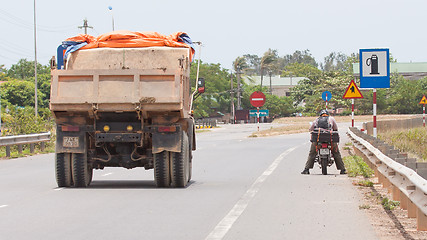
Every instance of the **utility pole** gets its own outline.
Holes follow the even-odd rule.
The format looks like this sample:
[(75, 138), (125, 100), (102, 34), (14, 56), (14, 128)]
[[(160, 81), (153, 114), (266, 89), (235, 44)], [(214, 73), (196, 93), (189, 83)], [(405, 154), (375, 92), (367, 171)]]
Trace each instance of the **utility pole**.
[(240, 75), (241, 73), (239, 68), (237, 68), (237, 73), (236, 71), (237, 75), (237, 109), (240, 110), (241, 110), (241, 96), (240, 79)]
[(88, 21), (86, 17), (83, 21), (83, 25), (82, 26), (78, 26), (79, 29), (83, 29), (84, 27), (84, 33), (87, 34), (87, 28), (89, 28), (93, 29), (93, 27), (88, 25)]
[(35, 81), (35, 114), (36, 120), (37, 122), (38, 111), (38, 107), (37, 84), (38, 84), (37, 77), (37, 45), (36, 38), (37, 40), (36, 29), (36, 0), (34, 0), (34, 41), (35, 59), (34, 63)]
[(231, 70), (230, 73), (230, 94), (231, 104), (230, 109), (231, 107), (230, 112), (231, 118), (232, 118), (230, 122), (234, 124), (234, 117), (235, 113), (234, 108), (234, 95), (233, 82), (233, 78)]

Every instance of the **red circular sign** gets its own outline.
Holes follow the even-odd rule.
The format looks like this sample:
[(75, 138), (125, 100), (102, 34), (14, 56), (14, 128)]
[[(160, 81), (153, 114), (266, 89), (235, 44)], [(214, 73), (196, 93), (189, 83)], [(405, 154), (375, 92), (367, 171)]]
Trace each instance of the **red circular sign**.
[(252, 93), (250, 97), (250, 102), (252, 106), (257, 107), (262, 107), (264, 104), (266, 99), (264, 94), (263, 93), (259, 91), (256, 91)]

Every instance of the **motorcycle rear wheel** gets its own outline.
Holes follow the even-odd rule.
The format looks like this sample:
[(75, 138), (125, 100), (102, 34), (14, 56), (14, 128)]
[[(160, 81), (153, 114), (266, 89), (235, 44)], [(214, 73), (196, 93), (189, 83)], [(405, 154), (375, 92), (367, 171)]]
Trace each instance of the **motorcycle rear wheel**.
[(323, 175), (327, 175), (328, 159), (329, 158), (322, 158), (321, 161), (321, 165), (322, 173)]

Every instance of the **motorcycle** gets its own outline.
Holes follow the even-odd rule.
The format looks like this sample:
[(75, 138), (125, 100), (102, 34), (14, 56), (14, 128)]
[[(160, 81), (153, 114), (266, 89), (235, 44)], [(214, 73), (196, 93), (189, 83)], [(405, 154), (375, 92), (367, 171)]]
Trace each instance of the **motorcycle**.
[(333, 147), (332, 142), (339, 142), (339, 136), (337, 131), (332, 131), (325, 129), (315, 129), (311, 133), (311, 142), (316, 142), (316, 150), (317, 154), (316, 155), (315, 160), (320, 166), (323, 175), (327, 175), (327, 167), (334, 165), (334, 159), (332, 153)]

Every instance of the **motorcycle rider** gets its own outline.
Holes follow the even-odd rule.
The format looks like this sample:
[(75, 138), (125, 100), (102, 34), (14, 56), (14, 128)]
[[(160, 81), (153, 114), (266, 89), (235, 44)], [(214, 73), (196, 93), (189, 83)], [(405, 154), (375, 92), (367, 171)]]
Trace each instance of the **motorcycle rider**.
[[(308, 131), (312, 132), (316, 128), (320, 127), (326, 129), (331, 129), (334, 131), (338, 131), (338, 127), (335, 119), (331, 116), (329, 116), (329, 112), (326, 110), (321, 110), (318, 117), (312, 124)], [(337, 142), (332, 142), (332, 154), (335, 160), (335, 164), (338, 170), (340, 170), (340, 174), (346, 174), (346, 170), (341, 156)], [(313, 168), (315, 159), (317, 152), (316, 146), (318, 142), (312, 142), (305, 168), (300, 174), (310, 174), (309, 169)]]

